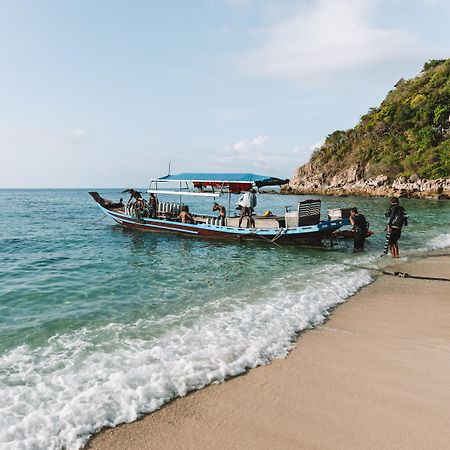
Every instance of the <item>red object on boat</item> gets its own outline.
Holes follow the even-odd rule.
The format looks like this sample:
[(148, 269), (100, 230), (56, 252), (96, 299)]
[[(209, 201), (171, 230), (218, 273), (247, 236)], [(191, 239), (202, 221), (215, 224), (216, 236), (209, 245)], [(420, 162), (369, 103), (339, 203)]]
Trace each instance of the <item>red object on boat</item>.
[(242, 191), (249, 191), (252, 187), (252, 182), (231, 182), (209, 181), (201, 181), (203, 182), (194, 181), (193, 186), (198, 189), (201, 190), (208, 187), (218, 188), (219, 191), (221, 188), (228, 187), (230, 193), (239, 193)]

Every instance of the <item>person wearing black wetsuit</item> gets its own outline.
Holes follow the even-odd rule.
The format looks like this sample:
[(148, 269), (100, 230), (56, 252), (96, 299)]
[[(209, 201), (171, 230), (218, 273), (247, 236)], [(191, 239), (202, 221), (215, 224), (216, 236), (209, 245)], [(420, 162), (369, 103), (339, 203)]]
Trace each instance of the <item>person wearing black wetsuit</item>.
[(359, 252), (364, 251), (365, 240), (367, 233), (367, 222), (365, 216), (359, 213), (358, 212), (357, 208), (351, 208), (350, 213), (350, 221), (353, 226), (353, 230), (355, 231), (354, 242), (354, 251)]
[(388, 235), (388, 243), (390, 252), (392, 258), (399, 258), (399, 252), (398, 241), (401, 236), (401, 231), (404, 221), (405, 212), (402, 206), (400, 206), (398, 197), (391, 197), (391, 205), (388, 211), (385, 216), (389, 218), (387, 227)]

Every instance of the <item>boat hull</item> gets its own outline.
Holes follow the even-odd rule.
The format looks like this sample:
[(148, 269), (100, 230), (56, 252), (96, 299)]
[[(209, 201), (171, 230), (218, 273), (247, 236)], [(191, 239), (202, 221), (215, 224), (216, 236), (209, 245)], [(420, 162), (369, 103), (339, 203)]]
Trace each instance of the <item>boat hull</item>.
[(343, 226), (349, 224), (347, 219), (340, 220), (324, 221), (314, 225), (291, 228), (241, 228), (207, 224), (189, 224), (166, 220), (147, 218), (140, 218), (124, 214), (120, 212), (108, 209), (98, 204), (99, 208), (109, 217), (122, 226), (131, 229), (145, 232), (174, 233), (185, 236), (212, 239), (221, 239), (241, 241), (246, 240), (265, 240), (269, 242), (301, 244), (304, 245), (321, 245), (323, 240), (328, 239), (332, 239), (334, 232)]

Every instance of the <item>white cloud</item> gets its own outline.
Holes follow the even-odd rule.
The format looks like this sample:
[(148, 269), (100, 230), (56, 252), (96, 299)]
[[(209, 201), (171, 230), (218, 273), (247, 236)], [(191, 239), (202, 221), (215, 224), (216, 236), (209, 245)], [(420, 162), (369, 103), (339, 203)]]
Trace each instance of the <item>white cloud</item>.
[(312, 152), (313, 151), (320, 148), (325, 142), (325, 138), (322, 138), (311, 145), (309, 150)]
[(267, 136), (259, 136), (249, 139), (245, 139), (223, 149), (219, 153), (218, 162), (225, 165), (238, 167), (241, 166), (256, 168), (268, 167), (266, 166), (276, 161), (276, 156), (267, 146), (269, 139)]
[(325, 140), (326, 139), (322, 138), (314, 143), (308, 147), (302, 146), (297, 146), (293, 148), (290, 152), (290, 157), (295, 156), (295, 163), (299, 165), (303, 164), (308, 161), (313, 151), (319, 148), (324, 144)]
[(239, 59), (239, 65), (247, 71), (268, 77), (293, 81), (305, 86), (327, 83), (336, 77), (360, 70), (366, 72), (387, 64), (401, 65), (413, 61), (422, 61), (425, 57), (425, 51), (413, 34), (399, 29), (387, 29), (372, 24), (377, 4), (376, 0), (315, 0), (317, 1), (299, 3), (296, 10), (290, 16), (273, 24), (256, 35), (259, 41), (255, 49)]
[(74, 130), (70, 130), (64, 134), (73, 142), (84, 142), (91, 139), (92, 135), (86, 130), (80, 129), (76, 129)]
[(240, 159), (260, 159), (263, 153), (261, 150), (265, 147), (269, 140), (267, 136), (258, 136), (252, 139), (246, 139), (238, 142), (234, 144), (226, 150), (233, 157)]
[(294, 168), (304, 163), (308, 160), (311, 153), (311, 149), (298, 146), (293, 149), (271, 148), (268, 136), (261, 136), (245, 139), (211, 154), (212, 158), (210, 164), (216, 170), (242, 171), (255, 170), (274, 175), (283, 176), (289, 176)]

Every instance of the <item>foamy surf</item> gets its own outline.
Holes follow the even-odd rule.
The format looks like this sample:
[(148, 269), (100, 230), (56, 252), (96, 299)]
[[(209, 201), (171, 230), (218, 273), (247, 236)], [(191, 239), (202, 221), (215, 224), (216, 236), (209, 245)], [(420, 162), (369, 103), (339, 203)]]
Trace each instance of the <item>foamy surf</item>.
[(443, 233), (429, 241), (426, 246), (428, 250), (434, 250), (448, 248), (450, 247), (450, 233)]
[[(46, 347), (33, 349), (25, 345), (12, 350), (0, 358), (0, 445), (6, 449), (53, 449), (62, 448), (77, 449), (86, 443), (89, 435), (103, 427), (133, 421), (142, 414), (157, 409), (170, 400), (188, 392), (242, 373), (249, 369), (286, 355), (293, 346), (296, 333), (323, 322), (331, 308), (341, 303), (363, 286), (371, 282), (369, 274), (363, 270), (349, 270), (337, 264), (327, 264), (313, 273), (305, 272), (285, 276), (268, 284), (263, 297), (249, 303), (237, 295), (214, 300), (204, 311), (195, 308), (186, 311), (182, 317), (160, 318), (156, 324), (149, 320), (141, 320), (133, 325), (112, 324), (97, 330), (87, 329), (51, 338)], [(149, 339), (144, 338), (146, 329), (167, 325), (167, 330)]]

